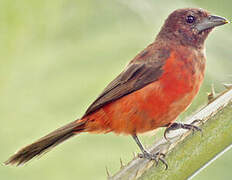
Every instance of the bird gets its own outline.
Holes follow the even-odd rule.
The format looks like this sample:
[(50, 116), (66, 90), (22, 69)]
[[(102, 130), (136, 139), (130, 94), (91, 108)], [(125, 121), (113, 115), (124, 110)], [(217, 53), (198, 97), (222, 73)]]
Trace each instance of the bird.
[(229, 23), (229, 21), (223, 17), (210, 14), (208, 11), (200, 8), (182, 8), (172, 12), (165, 21), (154, 41), (132, 59), (125, 68), (114, 80), (109, 83), (103, 91), (87, 109), (83, 116), (68, 124), (59, 128), (29, 145), (22, 148), (8, 159), (5, 163), (7, 165), (23, 165), (33, 158), (43, 154), (68, 139), (83, 132), (96, 133), (94, 134), (112, 132), (132, 136), (142, 153), (138, 157), (150, 160), (161, 161), (167, 166), (166, 161), (158, 154), (149, 153), (144, 147), (138, 138), (138, 134), (146, 132), (162, 127), (166, 127), (164, 135), (171, 130), (178, 129), (178, 128), (199, 130), (200, 129), (192, 124), (184, 124), (175, 122), (178, 116), (187, 109), (198, 92), (203, 81), (206, 63), (205, 46), (205, 41), (212, 30), (216, 27)]

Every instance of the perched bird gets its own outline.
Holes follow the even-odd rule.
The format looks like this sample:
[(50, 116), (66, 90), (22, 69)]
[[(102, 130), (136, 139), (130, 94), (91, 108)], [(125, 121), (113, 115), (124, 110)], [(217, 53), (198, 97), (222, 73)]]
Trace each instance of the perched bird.
[(182, 124), (174, 122), (178, 115), (188, 107), (198, 92), (204, 78), (205, 62), (206, 61), (204, 43), (208, 35), (214, 27), (226, 24), (228, 21), (222, 17), (212, 15), (205, 10), (196, 8), (177, 9), (169, 15), (153, 43), (148, 46), (133, 59), (129, 63), (126, 67), (103, 91), (98, 97), (89, 107), (82, 118), (76, 120), (54, 131), (20, 150), (6, 161), (5, 164), (12, 164), (21, 165), (52, 148), (73, 136), (83, 132), (98, 133), (104, 133), (113, 132), (120, 134), (131, 135), (138, 145), (142, 152), (139, 157), (157, 161), (161, 160), (165, 163), (157, 154), (152, 154), (145, 150), (138, 138), (137, 134), (146, 132), (161, 127), (167, 127), (166, 132), (176, 128), (193, 129), (199, 129), (192, 124)]

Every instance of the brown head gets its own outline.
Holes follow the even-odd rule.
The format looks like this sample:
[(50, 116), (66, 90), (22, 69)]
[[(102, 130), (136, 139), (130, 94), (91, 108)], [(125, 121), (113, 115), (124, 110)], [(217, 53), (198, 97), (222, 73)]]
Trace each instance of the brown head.
[(203, 48), (204, 42), (210, 32), (214, 27), (229, 23), (229, 21), (222, 17), (212, 15), (208, 12), (205, 10), (197, 8), (186, 8), (184, 9), (179, 9), (170, 14), (166, 20), (158, 36), (156, 37), (159, 39), (165, 39), (165, 41), (170, 40), (174, 42), (178, 43), (182, 45), (188, 45), (199, 48)]

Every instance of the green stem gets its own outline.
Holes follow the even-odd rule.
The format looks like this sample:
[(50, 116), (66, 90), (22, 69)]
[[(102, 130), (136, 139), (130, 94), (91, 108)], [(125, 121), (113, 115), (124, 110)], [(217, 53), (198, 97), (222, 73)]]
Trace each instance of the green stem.
[(169, 169), (164, 171), (164, 166), (160, 163), (158, 167), (154, 166), (154, 162), (136, 158), (130, 162), (117, 173), (114, 176), (107, 178), (111, 180), (138, 179), (158, 180), (167, 179), (178, 179), (180, 180), (188, 178), (198, 173), (201, 169), (205, 168), (207, 163), (214, 160), (216, 156), (232, 144), (232, 108), (231, 104), (232, 98), (232, 90), (230, 89), (220, 95), (212, 102), (200, 110), (185, 122), (189, 123), (197, 119), (203, 120), (204, 124), (199, 123), (196, 125), (201, 126), (203, 132), (203, 136), (198, 132), (193, 135), (192, 133), (184, 131), (174, 131), (169, 134), (172, 138), (172, 144), (162, 139), (150, 147), (150, 152), (154, 153), (160, 150), (168, 155), (166, 159), (169, 165)]

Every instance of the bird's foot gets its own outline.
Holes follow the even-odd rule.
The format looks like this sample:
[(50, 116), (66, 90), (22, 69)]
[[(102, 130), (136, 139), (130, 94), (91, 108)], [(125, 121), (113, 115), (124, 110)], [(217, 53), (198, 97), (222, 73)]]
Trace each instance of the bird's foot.
[(158, 164), (160, 160), (165, 166), (165, 170), (169, 169), (168, 168), (168, 164), (166, 160), (165, 159), (165, 154), (158, 152), (154, 154), (150, 153), (146, 151), (143, 151), (143, 153), (139, 154), (138, 155), (139, 158), (144, 158), (150, 160), (154, 160), (156, 163), (156, 167)]
[(203, 121), (201, 120), (195, 120), (190, 124), (174, 123), (170, 124), (166, 129), (164, 133), (164, 138), (168, 141), (170, 141), (167, 136), (168, 133), (173, 130), (182, 129), (191, 130), (193, 133), (193, 135), (195, 131), (198, 131), (202, 133), (201, 127), (200, 129), (199, 127), (194, 125), (194, 124), (198, 122), (202, 122), (203, 124)]
[[(200, 119), (197, 119), (192, 122), (191, 123), (192, 125), (199, 122), (202, 124), (204, 124), (204, 121)], [(198, 126), (198, 128), (199, 128), (199, 127)]]

